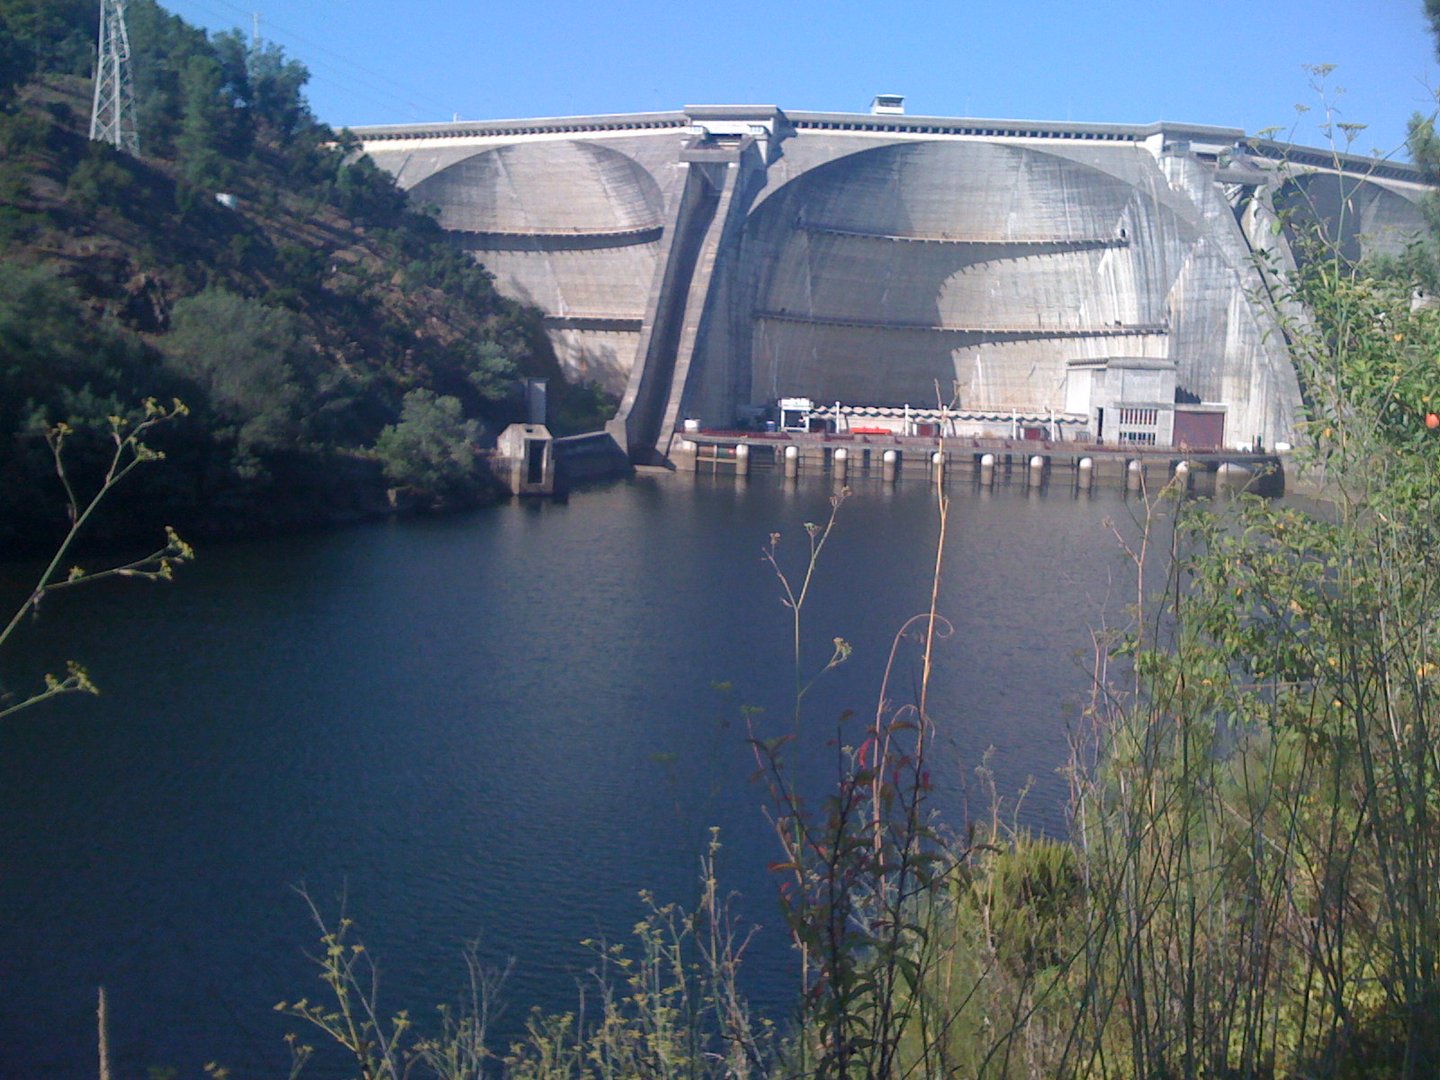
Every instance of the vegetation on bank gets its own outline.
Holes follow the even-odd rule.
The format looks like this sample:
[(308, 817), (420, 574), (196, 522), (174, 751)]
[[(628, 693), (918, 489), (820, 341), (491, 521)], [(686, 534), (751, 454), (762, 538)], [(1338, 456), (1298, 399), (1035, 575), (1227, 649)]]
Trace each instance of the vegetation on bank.
[[(103, 460), (110, 415), (127, 415), (147, 398), (185, 401), (190, 416), (152, 436), (170, 464), (137, 479), (142, 488), (95, 524), (98, 534), (129, 535), (168, 521), (192, 535), (268, 529), (362, 515), (384, 508), (386, 486), (417, 483), (428, 472), (425, 462), (397, 462), (403, 440), (377, 452), (382, 431), (403, 423), (406, 397), (421, 391), (460, 415), (465, 436), (480, 439), (522, 415), (519, 376), (549, 377), (555, 426), (563, 432), (595, 427), (613, 406), (594, 387), (565, 385), (536, 310), (499, 296), (485, 270), (447, 241), (433, 218), (411, 207), (389, 177), (356, 152), (354, 138), (317, 122), (302, 97), (307, 71), (272, 44), (255, 48), (238, 32), (208, 36), (148, 0), (127, 3), (142, 153), (139, 160), (87, 139), (96, 13), (92, 0), (0, 0), (0, 478), (0, 548), (51, 547), (66, 525), (42, 433), (62, 420), (75, 430), (69, 452), (78, 475), (93, 476)], [(489, 488), (471, 457), (460, 481), (418, 491), (421, 501), (481, 499)]]

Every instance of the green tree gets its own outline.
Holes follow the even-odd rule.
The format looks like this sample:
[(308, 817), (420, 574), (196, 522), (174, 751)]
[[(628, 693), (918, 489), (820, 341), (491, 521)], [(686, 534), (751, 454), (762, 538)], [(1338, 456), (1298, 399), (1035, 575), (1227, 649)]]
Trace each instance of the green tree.
[[(112, 323), (90, 323), (76, 288), (49, 266), (8, 263), (0, 275), (0, 439), (21, 432), (38, 411), (48, 424), (63, 420), (73, 424), (122, 411), (120, 402), (142, 399), (149, 392), (174, 390), (174, 385), (152, 379), (153, 364), (140, 340)], [(78, 398), (86, 395), (106, 401), (101, 412), (87, 414), (73, 407)], [(114, 154), (111, 148), (103, 147), (101, 154)]]
[(500, 343), (493, 341), (483, 341), (465, 349), (466, 378), (484, 400), (492, 402), (502, 401), (513, 393), (518, 372), (514, 362)]
[[(1433, 191), (1423, 197), (1421, 207), (1430, 228), (1430, 234), (1415, 244), (1407, 255), (1399, 261), (1399, 274), (1417, 280), (1433, 293), (1440, 289), (1440, 195)], [(1433, 185), (1440, 184), (1440, 140), (1435, 129), (1435, 113), (1425, 114), (1416, 112), (1408, 124), (1407, 148), (1412, 160), (1419, 168), (1426, 182)], [(1424, 8), (1438, 57), (1440, 57), (1440, 0), (1425, 0)]]
[(225, 151), (230, 148), (231, 107), (222, 96), (222, 68), (212, 54), (196, 53), (188, 58), (180, 77), (180, 91), (183, 109), (180, 131), (176, 141), (177, 163), (190, 200), (201, 198), (228, 183), (232, 171), (225, 157)]
[(138, 126), (140, 130), (142, 151), (149, 157), (168, 157), (172, 155), (182, 126), (185, 98), (182, 82), (190, 58), (210, 52), (205, 33), (165, 10), (152, 0), (131, 0), (126, 7), (127, 26), (134, 58), (132, 69), (136, 93)]
[(304, 433), (299, 411), (308, 385), (304, 377), (307, 344), (303, 326), (295, 314), (213, 287), (175, 304), (171, 331), (163, 340), (170, 366), (196, 383), (219, 421), (231, 427), (240, 454), (250, 455), (295, 445)]
[(377, 440), (376, 449), (388, 479), (396, 485), (411, 488), (424, 495), (440, 499), (473, 490), (480, 480), (475, 444), (480, 434), (478, 421), (464, 419), (461, 402), (456, 397), (440, 395), (425, 389), (414, 389), (405, 395), (399, 422), (384, 429)]
[(287, 140), (313, 119), (302, 91), (309, 78), (309, 72), (300, 61), (287, 60), (281, 47), (267, 42), (250, 53), (248, 82), (251, 94), (246, 102), (256, 120), (267, 125), (283, 140)]
[(96, 5), (85, 0), (0, 0), (0, 103), (37, 70), (56, 71), (82, 75), (89, 74), (96, 34)]
[(249, 76), (250, 42), (238, 28), (213, 35), (211, 42), (214, 56), (221, 70), (223, 89), (227, 103), (242, 109), (249, 101), (252, 93)]

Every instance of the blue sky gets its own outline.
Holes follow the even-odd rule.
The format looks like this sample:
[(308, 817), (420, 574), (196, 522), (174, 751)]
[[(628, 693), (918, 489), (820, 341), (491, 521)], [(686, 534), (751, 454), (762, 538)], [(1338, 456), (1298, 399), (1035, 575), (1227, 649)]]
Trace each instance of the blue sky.
[(1404, 122), (1416, 111), (1433, 112), (1440, 71), (1418, 0), (1207, 0), (1094, 3), (1053, 0), (972, 0), (964, 3), (731, 1), (704, 5), (646, 0), (540, 0), (465, 4), (435, 0), (171, 0), (168, 8), (208, 29), (250, 28), (257, 11), (262, 35), (311, 68), (310, 102), (319, 116), (334, 126), (664, 110), (700, 103), (765, 103), (798, 110), (865, 111), (875, 92), (904, 93), (909, 114), (1140, 123), (1162, 119), (1239, 127), (1253, 133), (1274, 126), (1304, 144), (1323, 145), (1322, 102), (1304, 65), (1335, 64), (1327, 83), (1340, 120), (1368, 125), (1355, 141), (1355, 151), (1403, 155)]

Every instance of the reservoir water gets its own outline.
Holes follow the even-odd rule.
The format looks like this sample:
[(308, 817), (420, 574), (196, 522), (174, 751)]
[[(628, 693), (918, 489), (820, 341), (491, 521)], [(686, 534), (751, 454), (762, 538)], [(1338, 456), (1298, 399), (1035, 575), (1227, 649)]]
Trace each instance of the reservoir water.
[[(382, 1006), (428, 1019), (463, 983), (461, 947), (476, 937), (488, 962), (515, 960), (501, 1030), (515, 1031), (531, 1005), (570, 1010), (590, 959), (582, 938), (623, 939), (641, 914), (638, 890), (689, 904), (709, 826), (722, 830), (721, 879), (758, 931), (745, 984), (761, 1007), (782, 1016), (795, 976), (765, 864), (777, 856), (741, 719), (742, 706), (759, 706), (762, 730), (789, 731), (793, 678), (789, 616), (761, 549), (777, 531), (782, 566), (803, 574), (806, 521), (824, 522), (832, 489), (820, 482), (646, 475), (551, 502), (516, 503), (457, 516), (376, 524), (322, 535), (209, 547), (168, 586), (131, 582), (54, 597), (0, 663), (0, 681), (13, 688), (74, 656), (104, 690), (21, 713), (0, 734), (0, 1077), (95, 1076), (95, 987), (107, 987), (117, 1077), (168, 1067), (189, 1078), (216, 1060), (240, 1077), (284, 1075), (288, 1022), (270, 1007), (322, 989), (305, 955), (317, 939), (297, 885), (333, 916), (343, 904), (381, 968)], [(974, 772), (987, 753), (1002, 796), (1030, 785), (1017, 818), (1030, 827), (1063, 834), (1067, 740), (1090, 682), (1090, 630), (1132, 600), (1134, 575), (1110, 530), (1130, 531), (1138, 506), (1119, 492), (953, 487), (940, 608), (956, 629), (939, 651), (931, 707), (940, 731), (932, 764), (938, 806), (953, 827), (990, 806)], [(819, 668), (837, 635), (854, 644), (854, 657), (811, 692), (793, 758), (801, 784), (821, 791), (835, 754), (827, 745), (844, 710), (872, 714), (893, 634), (927, 604), (937, 531), (933, 491), (921, 481), (890, 488), (862, 481), (842, 507), (805, 611), (806, 668)], [(910, 701), (917, 677), (913, 651), (902, 654), (891, 698)], [(30, 569), (0, 565), (0, 598), (18, 596)]]

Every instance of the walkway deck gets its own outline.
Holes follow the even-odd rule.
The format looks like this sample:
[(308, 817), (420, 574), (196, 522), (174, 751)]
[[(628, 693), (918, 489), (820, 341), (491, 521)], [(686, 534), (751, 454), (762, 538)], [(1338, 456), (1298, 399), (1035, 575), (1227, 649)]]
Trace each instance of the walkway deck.
[[(795, 467), (801, 475), (842, 474), (847, 480), (882, 476), (885, 451), (896, 451), (896, 476), (934, 476), (934, 454), (941, 454), (945, 479), (984, 480), (986, 456), (992, 458), (989, 481), (1086, 487), (1085, 472), (1096, 485), (1157, 487), (1172, 478), (1183, 463), (1188, 476), (1187, 485), (1211, 486), (1222, 467), (1259, 495), (1284, 494), (1284, 460), (1275, 453), (1214, 449), (1164, 448), (1065, 441), (967, 437), (904, 436), (895, 434), (805, 434), (707, 430), (677, 433), (670, 457), (681, 469), (741, 472), (783, 468), (787, 447), (795, 447)], [(1037, 471), (1030, 466), (1034, 458), (1042, 459)], [(843, 448), (846, 454), (837, 460), (835, 452)]]

